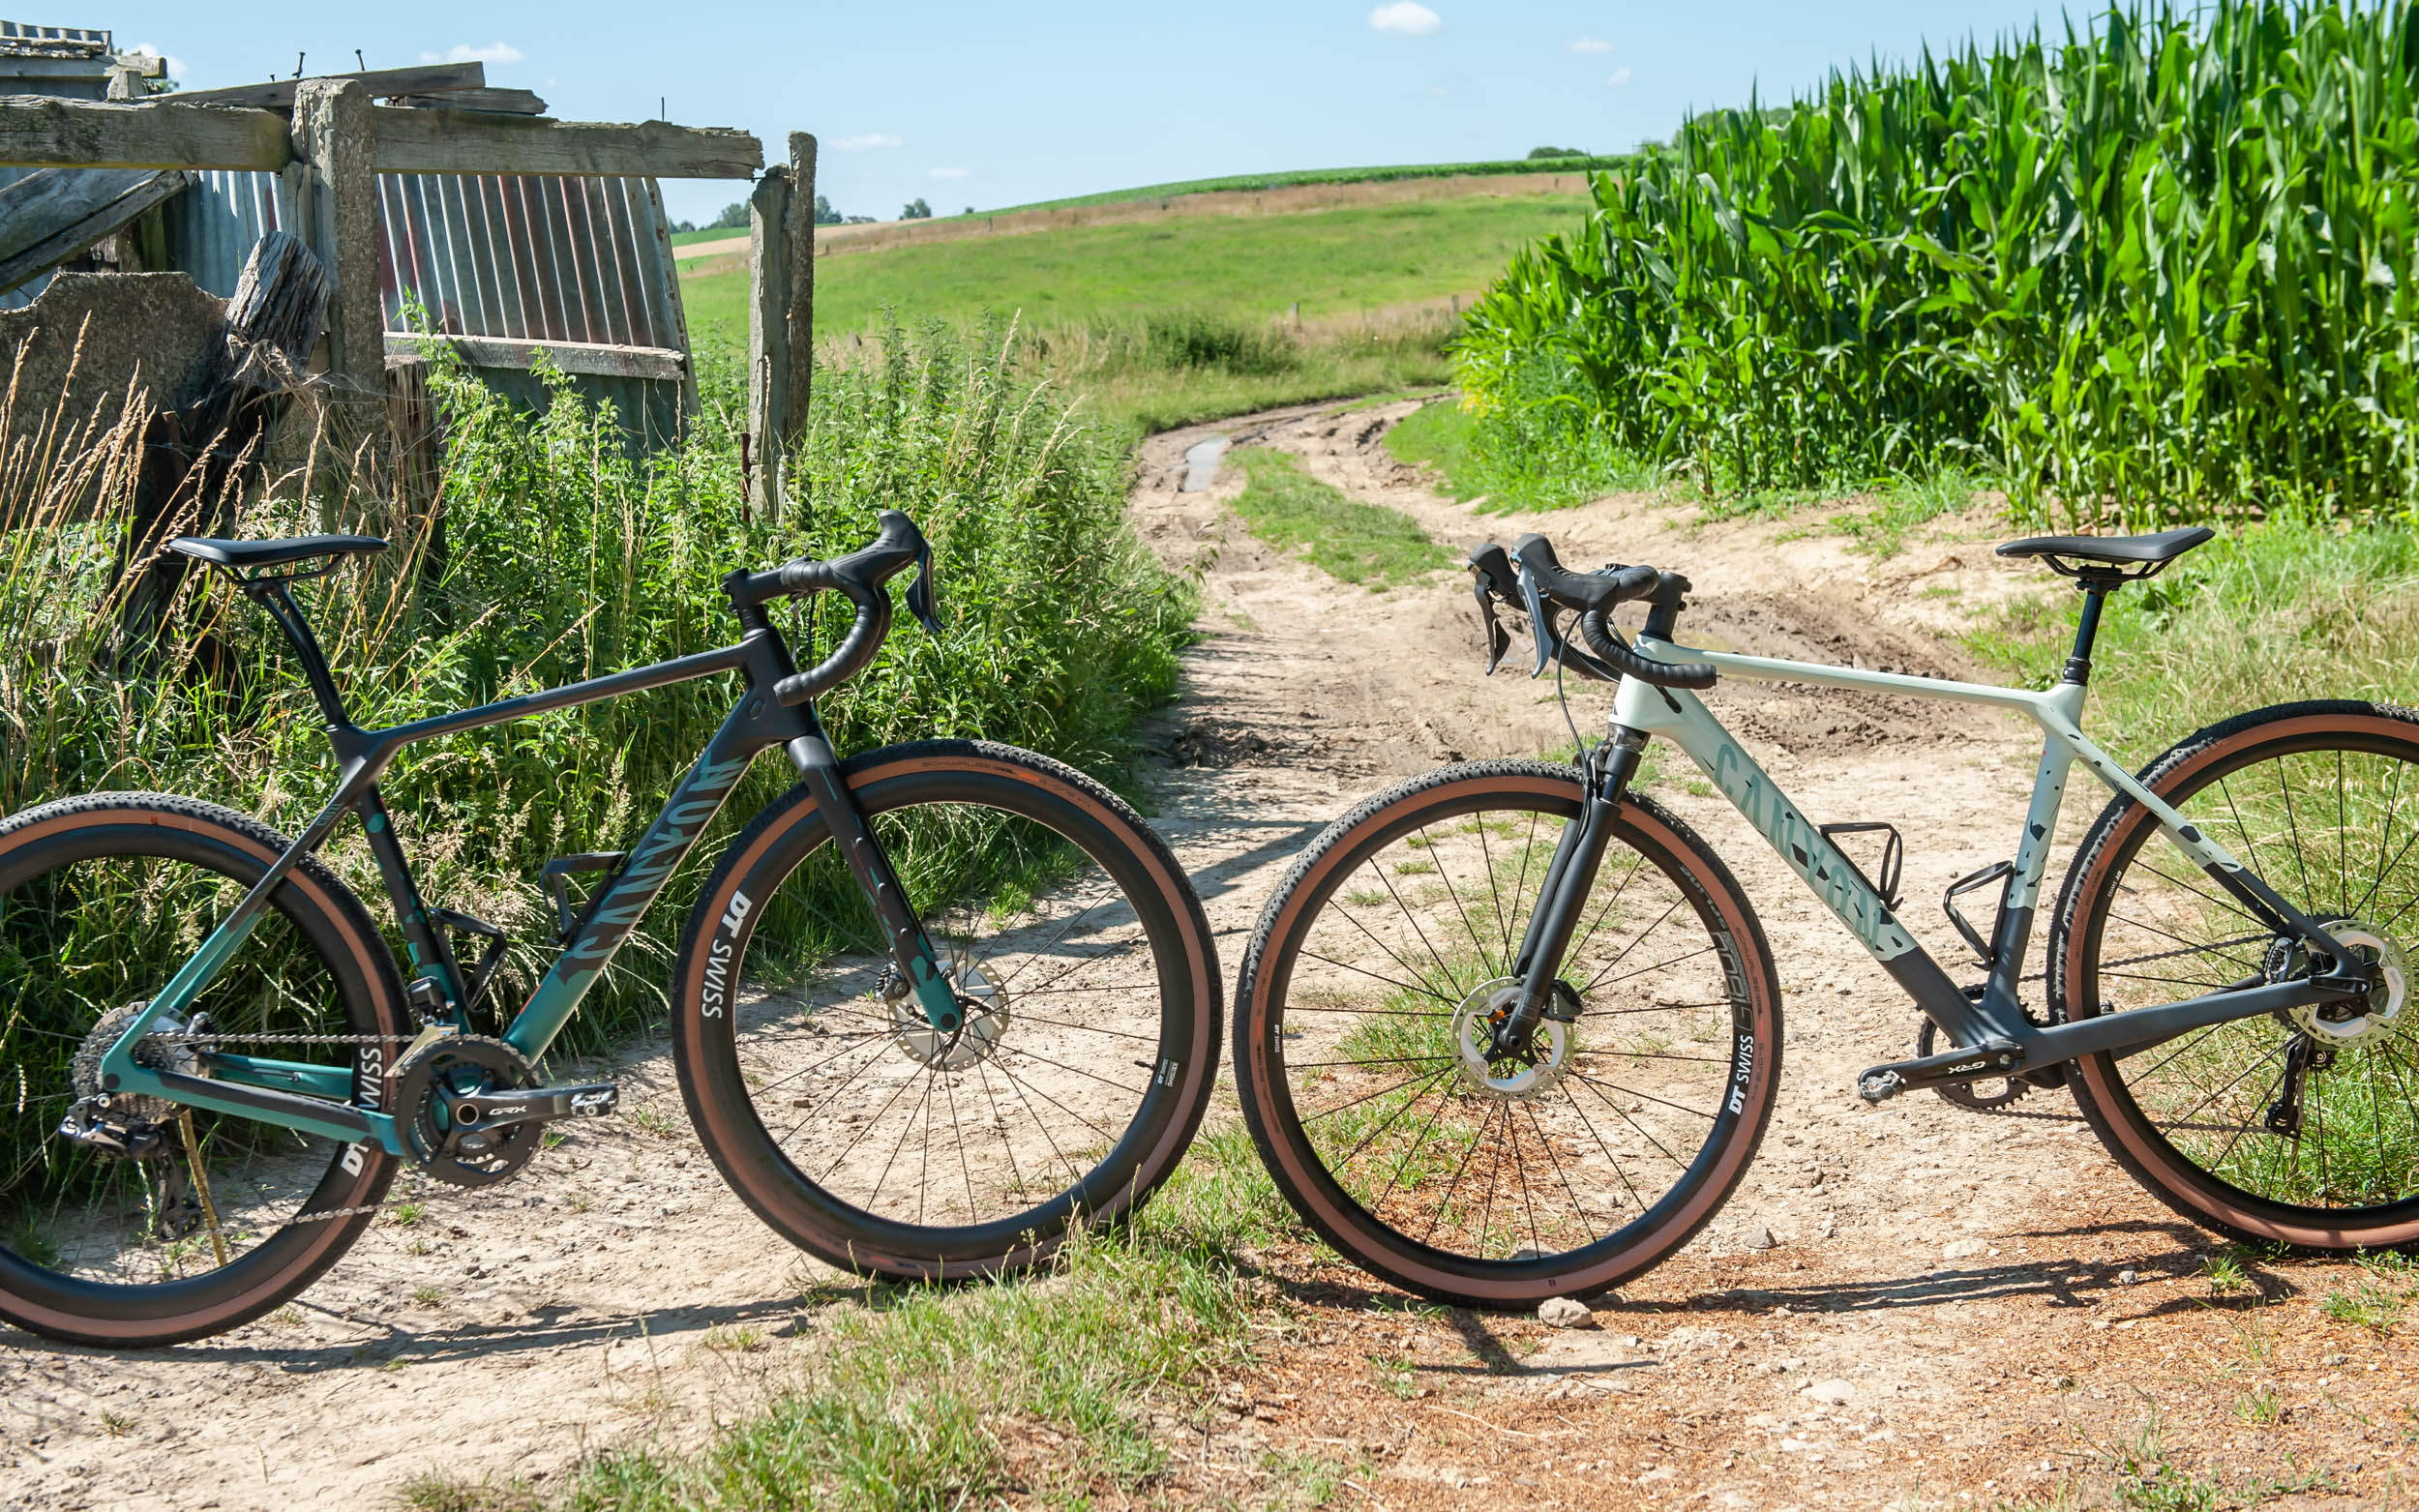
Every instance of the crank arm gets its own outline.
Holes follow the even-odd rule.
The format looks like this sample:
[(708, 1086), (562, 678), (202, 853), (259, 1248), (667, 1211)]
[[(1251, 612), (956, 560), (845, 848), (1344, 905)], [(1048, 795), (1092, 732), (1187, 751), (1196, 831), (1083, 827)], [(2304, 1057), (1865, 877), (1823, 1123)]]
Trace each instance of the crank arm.
[(1994, 1037), (1980, 1048), (1955, 1050), (1920, 1058), (1872, 1067), (1861, 1074), (1856, 1084), (1860, 1098), (1874, 1104), (1911, 1090), (2013, 1075), (2023, 1055), (2016, 1041)]
[(448, 1119), (458, 1129), (490, 1129), (518, 1124), (545, 1122), (564, 1118), (589, 1118), (607, 1116), (617, 1112), (618, 1088), (611, 1082), (540, 1086), (506, 1092), (471, 1094), (448, 1100), (445, 1105)]

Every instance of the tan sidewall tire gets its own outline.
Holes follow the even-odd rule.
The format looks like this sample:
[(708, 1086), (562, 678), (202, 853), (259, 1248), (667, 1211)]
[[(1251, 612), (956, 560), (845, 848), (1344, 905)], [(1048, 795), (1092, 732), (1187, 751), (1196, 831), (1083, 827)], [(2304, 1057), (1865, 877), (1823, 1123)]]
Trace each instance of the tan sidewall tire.
[[(1724, 866), (1687, 826), (1651, 800), (1625, 798), (1615, 841), (1678, 864), (1702, 916), (1709, 911), (1733, 945), (1734, 992), (1746, 993), (1746, 1043), (1753, 1048), (1742, 1093), (1717, 1120), (1710, 1150), (1648, 1214), (1622, 1231), (1634, 1234), (1574, 1268), (1549, 1260), (1520, 1267), (1462, 1263), (1399, 1235), (1349, 1200), (1303, 1143), (1278, 1082), (1276, 1010), (1293, 946), (1314, 902), (1323, 907), (1344, 860), (1409, 816), (1461, 799), (1548, 801), (1576, 812), (1581, 792), (1574, 769), (1540, 762), (1496, 761), (1443, 768), (1366, 801), (1316, 840), (1264, 910), (1239, 982), (1234, 1051), (1238, 1081), (1251, 1133), (1281, 1190), (1304, 1220), (1355, 1262), (1397, 1287), (1442, 1301), (1482, 1307), (1525, 1307), (1557, 1295), (1590, 1295), (1619, 1285), (1667, 1259), (1713, 1217), (1737, 1187), (1768, 1125), (1780, 1073), (1780, 997), (1771, 956), (1753, 909)], [(1742, 1039), (1734, 1007), (1734, 1055)]]
[[(2082, 1112), (2111, 1155), (2134, 1178), (2186, 1219), (2233, 1237), (2325, 1251), (2403, 1246), (2419, 1241), (2419, 1214), (2371, 1230), (2301, 1220), (2209, 1175), (2145, 1124), (2110, 1055), (2083, 1058), (2070, 1083)], [(2165, 801), (2215, 766), (2238, 760), (2247, 750), (2319, 740), (2318, 750), (2343, 741), (2364, 739), (2407, 745), (2419, 760), (2419, 718), (2387, 706), (2342, 701), (2285, 705), (2254, 712), (2197, 732), (2165, 753), (2137, 776)], [(2120, 796), (2107, 806), (2085, 838), (2060, 904), (2049, 971), (2058, 988), (2052, 1013), (2061, 1023), (2091, 1016), (2098, 1005), (2071, 932), (2085, 926), (2121, 855), (2131, 858), (2136, 838), (2147, 845), (2156, 822), (2149, 811)]]

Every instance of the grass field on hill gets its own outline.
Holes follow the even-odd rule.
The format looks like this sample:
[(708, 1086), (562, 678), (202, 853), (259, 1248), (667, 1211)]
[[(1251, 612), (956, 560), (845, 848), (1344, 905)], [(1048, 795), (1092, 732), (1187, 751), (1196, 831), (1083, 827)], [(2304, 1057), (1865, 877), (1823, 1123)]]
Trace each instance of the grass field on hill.
[[(1223, 217), (1090, 226), (825, 256), (816, 266), (816, 327), (825, 337), (876, 330), (889, 311), (910, 327), (937, 318), (954, 324), (991, 313), (1021, 315), (1024, 325), (1047, 327), (1180, 309), (1239, 319), (1274, 317), (1299, 299), (1306, 322), (1478, 290), (1499, 275), (1513, 251), (1550, 231), (1568, 231), (1585, 209), (1583, 195), (1452, 199), (1262, 217)], [(682, 294), (691, 327), (701, 341), (744, 341), (747, 277), (743, 267), (682, 278)]]
[(1002, 207), (982, 213), (1003, 214), (1225, 192), (1249, 192), (1312, 185), (1386, 182), (1433, 177), (1588, 171), (1618, 168), (1629, 163), (1628, 158), (1571, 156), (1559, 158), (1500, 160), (1450, 163), (1388, 165), (1297, 170), (1226, 176), (1175, 182)]

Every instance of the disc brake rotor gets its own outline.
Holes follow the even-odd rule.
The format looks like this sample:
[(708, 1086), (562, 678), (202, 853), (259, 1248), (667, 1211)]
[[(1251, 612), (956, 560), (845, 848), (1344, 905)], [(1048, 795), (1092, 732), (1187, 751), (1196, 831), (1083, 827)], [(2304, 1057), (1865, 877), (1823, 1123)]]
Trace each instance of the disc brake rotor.
[(1454, 1014), (1450, 1027), (1452, 1052), (1460, 1078), (1475, 1089), (1507, 1099), (1533, 1099), (1550, 1092), (1566, 1071), (1570, 1045), (1568, 1023), (1552, 1017), (1541, 1017), (1528, 1046), (1517, 1055), (1494, 1055), (1493, 1041), (1497, 1025), (1511, 1013), (1520, 993), (1519, 983), (1505, 977), (1480, 984), (1466, 995)]
[(895, 967), (886, 967), (876, 988), (885, 1003), (895, 1044), (908, 1058), (936, 1069), (957, 1072), (994, 1055), (1011, 1022), (1007, 994), (986, 966), (962, 950), (953, 954), (943, 975), (953, 992), (964, 1019), (956, 1032), (944, 1032), (932, 1026), (922, 1007)]
[[(2347, 1003), (2300, 1004), (2285, 1011), (2293, 1024), (2319, 1047), (2334, 1050), (2350, 1049), (2391, 1032), (2407, 1001), (2409, 972), (2405, 953), (2396, 940), (2376, 926), (2356, 917), (2325, 921), (2323, 928), (2351, 950), (2358, 962), (2374, 970), (2375, 980), (2366, 999)], [(2309, 952), (2300, 942), (2281, 939), (2271, 946), (2267, 964), (2270, 981), (2287, 980), (2306, 969)]]

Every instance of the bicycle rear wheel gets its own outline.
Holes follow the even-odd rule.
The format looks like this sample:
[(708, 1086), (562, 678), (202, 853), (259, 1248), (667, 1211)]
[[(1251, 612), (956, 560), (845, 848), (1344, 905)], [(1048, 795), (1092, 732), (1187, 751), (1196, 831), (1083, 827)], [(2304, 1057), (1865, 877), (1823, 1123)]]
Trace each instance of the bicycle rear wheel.
[(1769, 951), (1750, 904), (1723, 865), (1679, 819), (1644, 796), (1627, 796), (1559, 978), (1571, 989), (1565, 1021), (1546, 1021), (1530, 1056), (1496, 1060), (1487, 1053), (1488, 1014), (1500, 1007), (1556, 841), (1581, 809), (1575, 769), (1527, 760), (1445, 767), (1366, 801), (1316, 839), (1266, 907), (1239, 975), (1234, 1050), (1245, 1118), (1271, 1173), (1299, 1213), (1342, 1253), (1385, 1281), (1443, 1301), (1499, 1308), (1602, 1291), (1665, 1260), (1717, 1212), (1745, 1171), (1769, 1118), (1779, 1073), (1780, 996)]
[(889, 964), (883, 934), (802, 786), (766, 808), (732, 844), (692, 912), (675, 973), (675, 1059), (685, 1099), (702, 1140), (735, 1193), (779, 1232), (829, 1263), (896, 1280), (941, 1280), (1000, 1274), (1044, 1260), (1073, 1226), (1128, 1214), (1173, 1171), (1198, 1126), (1213, 1082), (1221, 1005), (1215, 952), (1198, 899), (1163, 842), (1115, 795), (1069, 768), (1023, 750), (938, 740), (885, 749), (851, 760), (844, 772), (951, 977), (967, 1021), (954, 1035), (938, 1034)]
[[(61, 1121), (92, 1091), (99, 1054), (284, 850), (285, 839), (235, 812), (179, 797), (134, 793), (75, 797), (28, 810), (0, 824), (0, 1061), (15, 1082), (0, 1100), (0, 1318), (40, 1334), (93, 1345), (146, 1348), (208, 1336), (261, 1316), (301, 1291), (345, 1251), (368, 1224), (395, 1168), (383, 1152), (153, 1099), (118, 1097), (99, 1115), (125, 1155), (62, 1134)], [(343, 1048), (281, 1044), (228, 1046), (281, 1058), (329, 1060), (327, 1079), (364, 1106), (389, 1105), (388, 1068), (405, 1034), (396, 971), (361, 904), (317, 861), (307, 858), (180, 1026), (154, 1026), (136, 1058), (206, 1076), (216, 1074), (208, 1045), (179, 1039), (178, 1028), (240, 1041), (256, 1035), (343, 1036)]]
[[(2406, 951), (2419, 935), (2419, 714), (2365, 701), (2311, 701), (2254, 711), (2198, 732), (2157, 758), (2141, 779), (2290, 903), (2387, 971), (2372, 1002), (2236, 1021), (2185, 1034), (2129, 1056), (2087, 1056), (2070, 1082), (2095, 1133), (2129, 1172), (2187, 1219), (2233, 1236), (2331, 1252), (2419, 1243), (2419, 1008), (2410, 1007)], [(2152, 814), (2122, 796), (2107, 806), (2085, 838), (2062, 894), (2048, 963), (2052, 1013), (2062, 1022), (2144, 1007), (2307, 970), (2298, 941), (2275, 933), (2164, 843)]]

